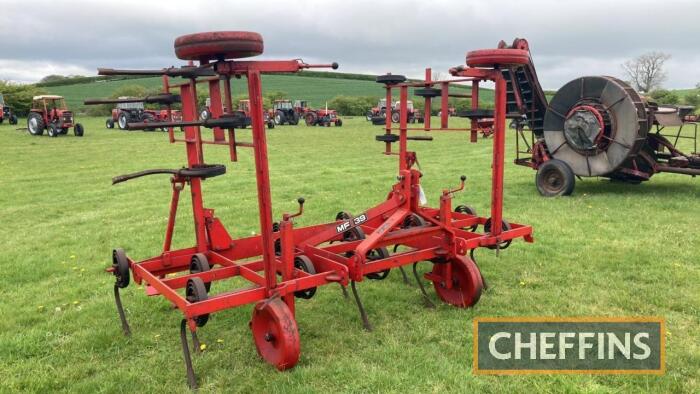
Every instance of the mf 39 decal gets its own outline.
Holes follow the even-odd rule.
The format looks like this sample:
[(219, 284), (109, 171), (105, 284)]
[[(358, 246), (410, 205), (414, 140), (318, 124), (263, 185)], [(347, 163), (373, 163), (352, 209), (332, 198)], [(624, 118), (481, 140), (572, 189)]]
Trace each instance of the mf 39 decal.
[(338, 233), (342, 233), (346, 231), (352, 227), (359, 225), (366, 221), (367, 221), (367, 216), (366, 214), (362, 214), (358, 216), (345, 221), (342, 223), (336, 226), (336, 232)]

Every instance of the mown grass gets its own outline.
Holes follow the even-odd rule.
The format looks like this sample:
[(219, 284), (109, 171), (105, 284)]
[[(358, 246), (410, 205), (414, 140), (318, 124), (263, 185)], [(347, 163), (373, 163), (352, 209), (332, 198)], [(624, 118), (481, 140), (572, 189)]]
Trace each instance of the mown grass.
[[(698, 229), (700, 186), (695, 178), (665, 173), (638, 187), (591, 178), (579, 181), (572, 198), (541, 199), (533, 186), (534, 171), (510, 164), (506, 168), (505, 217), (512, 222), (532, 224), (537, 243), (516, 242), (497, 258), (491, 251), (477, 251), (478, 261), (491, 286), (474, 309), (461, 310), (442, 305), (435, 310), (424, 309), (417, 287), (406, 287), (395, 272), (384, 282), (362, 282), (359, 287), (376, 331), (364, 333), (353, 302), (343, 299), (337, 285), (321, 288), (314, 299), (297, 303), (302, 345), (301, 360), (295, 369), (281, 374), (258, 358), (247, 325), (252, 308), (243, 307), (216, 314), (199, 333), (207, 351), (193, 360), (203, 392), (698, 392), (700, 371), (700, 286)], [(146, 298), (142, 289), (132, 285), (122, 293), (134, 336), (123, 338), (112, 296), (113, 277), (105, 273), (113, 247), (122, 246), (137, 260), (160, 252), (171, 190), (166, 176), (154, 176), (110, 187), (111, 176), (148, 168), (183, 166), (184, 146), (167, 144), (164, 133), (107, 131), (101, 118), (84, 119), (86, 137), (32, 137), (7, 125), (0, 126), (0, 239), (2, 243), (0, 286), (0, 391), (141, 392), (188, 392), (178, 337), (179, 315), (161, 298)], [(662, 376), (474, 376), (471, 371), (471, 321), (474, 316), (661, 316), (667, 319), (667, 373)], [(297, 196), (306, 197), (305, 213), (296, 223), (301, 226), (331, 220), (340, 209), (359, 212), (382, 201), (395, 179), (396, 158), (380, 155), (382, 146), (373, 139), (380, 130), (359, 119), (346, 119), (343, 128), (278, 127), (268, 133), (274, 216), (295, 210)], [(418, 152), (430, 205), (436, 205), (441, 188), (457, 185), (460, 174), (468, 175), (467, 189), (454, 202), (474, 205), (481, 214), (487, 212), (490, 189), (490, 139), (471, 145), (464, 133), (440, 133), (432, 143), (414, 142), (409, 145)], [(207, 162), (228, 164), (228, 174), (205, 181), (205, 205), (213, 209), (235, 237), (258, 232), (254, 171), (250, 152), (242, 148), (239, 163), (228, 162), (226, 148), (206, 147)], [(177, 248), (192, 243), (191, 211), (184, 197), (178, 219)], [(514, 135), (509, 135), (507, 161), (512, 161)], [(213, 288), (220, 292), (231, 284), (216, 283)], [(239, 139), (246, 140), (250, 131), (241, 131)]]

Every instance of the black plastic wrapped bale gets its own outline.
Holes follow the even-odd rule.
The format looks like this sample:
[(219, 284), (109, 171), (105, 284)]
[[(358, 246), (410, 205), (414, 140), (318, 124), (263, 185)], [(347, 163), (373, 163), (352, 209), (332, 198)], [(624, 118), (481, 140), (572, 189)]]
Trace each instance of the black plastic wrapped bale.
[(643, 150), (651, 125), (649, 114), (645, 103), (636, 91), (622, 81), (609, 76), (589, 76), (576, 79), (568, 83), (557, 92), (550, 102), (544, 121), (544, 136), (549, 152), (554, 158), (566, 162), (577, 176), (605, 176), (613, 178), (628, 178), (632, 160)]

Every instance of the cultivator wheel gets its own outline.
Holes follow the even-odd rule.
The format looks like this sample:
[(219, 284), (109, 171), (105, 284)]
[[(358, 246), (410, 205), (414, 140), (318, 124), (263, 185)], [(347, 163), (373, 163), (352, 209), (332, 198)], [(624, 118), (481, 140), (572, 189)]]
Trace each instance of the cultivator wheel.
[[(197, 253), (193, 255), (190, 264), (190, 274), (194, 274), (209, 271), (211, 267), (206, 256), (202, 253)], [(211, 290), (211, 282), (206, 282), (204, 285), (207, 293)]]
[[(186, 287), (186, 300), (190, 303), (194, 303), (203, 301), (207, 300), (208, 296), (207, 290), (204, 283), (200, 277), (196, 277), (188, 280)], [(197, 316), (193, 319), (198, 327), (203, 327), (207, 323), (209, 318), (209, 314), (205, 314), (203, 315)]]
[(292, 313), (286, 304), (279, 298), (260, 301), (254, 308), (250, 325), (258, 354), (267, 362), (281, 371), (294, 367), (298, 361), (300, 352), (300, 341), (297, 323)]
[[(298, 269), (312, 275), (316, 274), (315, 268), (312, 262), (308, 257), (303, 255), (299, 255), (294, 258), (294, 268)], [(294, 292), (295, 297), (303, 299), (310, 299), (316, 294), (317, 288), (313, 287), (308, 289), (303, 290)]]
[(195, 60), (205, 62), (213, 60), (237, 59), (255, 56), (262, 54), (264, 48), (262, 36), (259, 33), (239, 31), (222, 31), (218, 32), (208, 32), (191, 34), (178, 37), (175, 41), (174, 45), (176, 57), (182, 60)]
[[(503, 250), (508, 248), (513, 240), (507, 240), (499, 244), (486, 246), (490, 249), (498, 249)], [(490, 233), (492, 224), (490, 217), (484, 224), (484, 233)], [(502, 219), (502, 230), (507, 231), (512, 229), (511, 225), (506, 221)]]
[[(483, 284), (479, 270), (472, 260), (465, 256), (458, 256), (445, 262), (434, 263), (431, 275), (436, 293), (441, 300), (446, 303), (458, 307), (470, 307), (477, 303), (481, 295)], [(444, 281), (450, 268), (451, 270), (451, 287)]]
[[(468, 205), (458, 205), (454, 210), (454, 212), (477, 216), (477, 214), (476, 210), (472, 207)], [(476, 231), (478, 227), (478, 223), (477, 223), (468, 228), (472, 232)]]

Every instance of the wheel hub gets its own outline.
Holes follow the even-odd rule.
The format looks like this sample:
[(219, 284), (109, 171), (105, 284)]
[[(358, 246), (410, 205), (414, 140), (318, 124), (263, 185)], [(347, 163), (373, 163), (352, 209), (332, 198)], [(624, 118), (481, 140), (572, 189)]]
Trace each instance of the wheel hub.
[(564, 124), (564, 135), (570, 146), (577, 150), (584, 151), (596, 151), (605, 128), (602, 114), (597, 108), (587, 105), (582, 105), (573, 108), (569, 113)]

